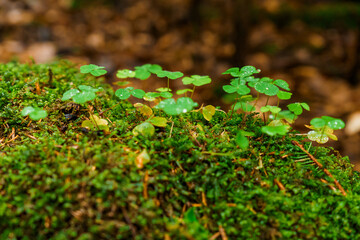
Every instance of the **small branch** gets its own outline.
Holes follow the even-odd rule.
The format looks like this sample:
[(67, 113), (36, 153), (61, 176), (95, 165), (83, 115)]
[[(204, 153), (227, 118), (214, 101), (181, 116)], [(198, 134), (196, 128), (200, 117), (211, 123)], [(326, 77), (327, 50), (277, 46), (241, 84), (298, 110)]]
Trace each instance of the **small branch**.
[(296, 141), (292, 140), (293, 145), (298, 146), (302, 151), (306, 153), (313, 162), (321, 169), (323, 169), (324, 173), (331, 178), (332, 178), (335, 184), (342, 194), (344, 196), (346, 196), (347, 195), (345, 191), (341, 185), (340, 184), (329, 171), (325, 168), (323, 166), (320, 162), (318, 162), (316, 158), (307, 151), (301, 144)]
[(280, 181), (276, 179), (274, 179), (274, 183), (279, 187), (279, 189), (285, 192), (286, 190), (286, 189)]
[(219, 226), (219, 230), (222, 240), (228, 240), (228, 238), (224, 229), (220, 224)]

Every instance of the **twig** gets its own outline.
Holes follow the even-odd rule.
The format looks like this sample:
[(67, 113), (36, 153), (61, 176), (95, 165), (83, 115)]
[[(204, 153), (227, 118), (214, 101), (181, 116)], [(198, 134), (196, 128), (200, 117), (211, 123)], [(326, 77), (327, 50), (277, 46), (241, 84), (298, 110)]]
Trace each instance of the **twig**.
[(279, 189), (285, 192), (286, 190), (286, 189), (280, 181), (276, 179), (274, 179), (274, 183), (279, 187)]
[(301, 144), (296, 141), (292, 140), (293, 145), (298, 146), (302, 151), (306, 153), (313, 162), (321, 169), (323, 169), (324, 173), (331, 178), (332, 178), (335, 184), (342, 194), (344, 196), (348, 195), (347, 194), (343, 188), (340, 184), (329, 171), (325, 168), (323, 166), (320, 162), (318, 162), (316, 158), (307, 151)]
[(222, 240), (228, 240), (228, 238), (224, 229), (220, 224), (219, 226), (219, 230)]

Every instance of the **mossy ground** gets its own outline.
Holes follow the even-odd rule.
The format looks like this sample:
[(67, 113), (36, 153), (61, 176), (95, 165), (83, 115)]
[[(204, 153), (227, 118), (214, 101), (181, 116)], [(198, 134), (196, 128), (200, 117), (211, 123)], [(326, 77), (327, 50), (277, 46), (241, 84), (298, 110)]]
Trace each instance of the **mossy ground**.
[[(329, 148), (312, 148), (293, 132), (284, 137), (268, 137), (260, 131), (263, 121), (255, 115), (234, 114), (230, 120), (224, 112), (218, 111), (210, 122), (206, 121), (200, 112), (190, 112), (177, 117), (170, 117), (155, 109), (156, 115), (166, 117), (169, 121), (166, 128), (157, 128), (154, 137), (133, 136), (132, 129), (146, 119), (127, 101), (118, 101), (109, 85), (101, 84), (105, 90), (99, 93), (95, 102), (80, 105), (60, 100), (64, 92), (81, 84), (93, 85), (94, 79), (78, 72), (69, 62), (62, 62), (46, 65), (22, 65), (12, 62), (0, 66), (0, 239), (208, 239), (218, 234), (217, 240), (226, 234), (229, 239), (360, 239), (360, 177), (358, 172), (354, 172), (348, 159), (340, 156)], [(328, 169), (346, 190), (348, 196), (343, 196), (334, 186), (333, 180), (315, 166), (295, 161), (308, 157), (301, 149), (291, 143), (292, 139), (301, 142)], [(80, 124), (89, 117), (89, 106), (96, 113), (110, 108), (102, 117), (109, 121), (110, 132), (84, 131)], [(48, 117), (36, 122), (21, 116), (21, 110), (27, 106), (37, 106), (48, 111)], [(239, 129), (255, 132), (255, 136), (250, 138), (250, 148), (244, 152), (237, 146), (234, 139)], [(151, 160), (140, 169), (136, 164), (145, 148)], [(49, 68), (53, 73), (50, 81)], [(285, 190), (280, 190), (279, 182)]]

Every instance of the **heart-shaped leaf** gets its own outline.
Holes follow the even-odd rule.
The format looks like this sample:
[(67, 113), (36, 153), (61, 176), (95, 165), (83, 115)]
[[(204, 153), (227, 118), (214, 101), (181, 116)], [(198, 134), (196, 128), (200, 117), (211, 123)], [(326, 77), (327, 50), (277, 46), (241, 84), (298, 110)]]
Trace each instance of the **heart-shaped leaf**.
[(80, 67), (80, 72), (83, 73), (89, 73), (96, 77), (99, 76), (106, 74), (107, 72), (104, 68), (106, 67), (99, 66), (92, 64), (88, 64), (90, 65), (84, 65)]
[(277, 86), (288, 91), (290, 91), (290, 89), (288, 83), (286, 81), (279, 79), (278, 79), (273, 82), (276, 86)]
[(183, 98), (179, 98), (176, 102), (174, 99), (167, 99), (160, 102), (156, 107), (156, 108), (161, 109), (166, 113), (170, 115), (176, 115), (190, 111), (199, 104), (192, 102), (194, 101), (190, 98), (186, 97), (181, 97)]
[(256, 83), (254, 87), (258, 92), (263, 93), (268, 96), (274, 96), (279, 92), (279, 88), (273, 84), (265, 81), (261, 81), (257, 83)]
[(31, 120), (37, 121), (46, 117), (47, 117), (47, 112), (44, 110), (40, 108), (34, 107), (29, 106), (24, 108), (21, 113), (22, 116), (27, 116), (28, 114)]
[(136, 74), (135, 71), (130, 70), (126, 69), (122, 69), (124, 70), (118, 70), (118, 71), (116, 75), (117, 77), (122, 79), (125, 78), (131, 78), (135, 77)]
[(211, 105), (208, 105), (202, 108), (202, 113), (204, 117), (207, 121), (211, 121), (211, 120), (214, 115), (216, 111), (216, 108), (215, 107)]
[(127, 99), (131, 96), (131, 92), (130, 90), (125, 88), (126, 89), (118, 89), (115, 93), (115, 94), (119, 99), (123, 100)]
[(181, 77), (185, 74), (182, 73), (177, 71), (178, 72), (174, 72), (162, 70), (163, 71), (158, 72), (157, 75), (159, 77), (166, 77), (173, 80)]
[(163, 117), (154, 117), (148, 120), (148, 121), (155, 126), (160, 127), (166, 127), (167, 123), (167, 119)]
[(277, 97), (282, 100), (287, 100), (291, 98), (292, 94), (292, 93), (279, 90), (278, 94), (277, 92)]
[(195, 86), (200, 86), (205, 85), (211, 83), (211, 78), (208, 76), (193, 75), (190, 77), (184, 77), (182, 80), (182, 81), (184, 85), (193, 84)]
[(149, 122), (145, 122), (136, 126), (132, 131), (134, 136), (142, 135), (146, 137), (150, 137), (154, 135), (155, 134), (155, 130), (154, 126), (150, 123)]
[(131, 95), (135, 96), (134, 97), (142, 99), (144, 97), (145, 93), (146, 92), (141, 89), (136, 89), (132, 91), (131, 90)]
[(286, 135), (289, 130), (290, 126), (286, 125), (282, 125), (280, 126), (265, 126), (261, 128), (261, 131), (266, 134), (270, 136), (281, 135)]

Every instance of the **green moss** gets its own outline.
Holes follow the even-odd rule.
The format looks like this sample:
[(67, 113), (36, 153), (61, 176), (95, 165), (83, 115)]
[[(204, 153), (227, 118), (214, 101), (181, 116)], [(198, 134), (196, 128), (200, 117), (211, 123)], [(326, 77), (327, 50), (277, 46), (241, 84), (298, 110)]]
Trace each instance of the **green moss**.
[[(154, 136), (133, 135), (132, 130), (146, 119), (128, 102), (117, 100), (111, 88), (105, 84), (100, 85), (106, 90), (99, 93), (95, 102), (80, 105), (61, 101), (63, 93), (80, 85), (94, 82), (94, 78), (83, 75), (68, 62), (60, 62), (48, 65), (23, 65), (13, 62), (0, 66), (0, 239), (164, 239), (166, 235), (174, 239), (208, 239), (222, 228), (230, 239), (360, 239), (360, 174), (353, 171), (348, 159), (340, 156), (330, 148), (315, 148), (306, 143), (302, 143), (333, 175), (348, 193), (344, 197), (339, 190), (332, 190), (328, 185), (335, 186), (332, 180), (320, 169), (306, 163), (308, 156), (290, 141), (302, 142), (302, 138), (291, 132), (284, 136), (268, 136), (262, 133), (263, 121), (255, 113), (246, 115), (235, 113), (229, 121), (225, 113), (217, 111), (209, 123), (200, 112), (189, 112), (178, 116), (166, 117), (174, 123), (162, 128), (157, 127)], [(102, 118), (109, 121), (109, 132), (95, 131), (85, 131), (80, 124), (89, 117), (88, 106), (92, 106), (96, 114), (104, 112)], [(21, 110), (27, 106), (41, 107), (48, 112), (48, 117), (36, 122), (21, 116)], [(240, 149), (237, 145), (235, 139), (239, 129), (254, 133), (247, 150)], [(140, 154), (145, 148), (151, 160), (139, 168)], [(158, 116), (166, 116), (162, 111), (154, 109)], [(275, 181), (280, 182), (286, 190), (280, 190)], [(49, 68), (53, 77), (49, 80)]]

